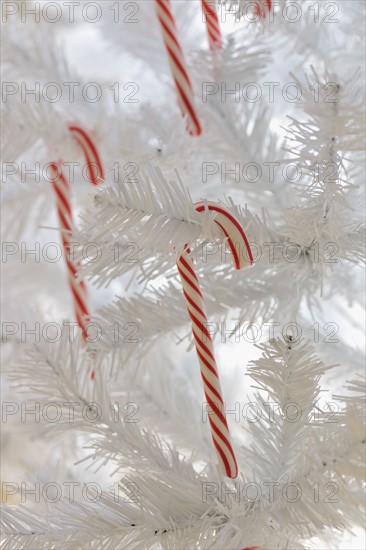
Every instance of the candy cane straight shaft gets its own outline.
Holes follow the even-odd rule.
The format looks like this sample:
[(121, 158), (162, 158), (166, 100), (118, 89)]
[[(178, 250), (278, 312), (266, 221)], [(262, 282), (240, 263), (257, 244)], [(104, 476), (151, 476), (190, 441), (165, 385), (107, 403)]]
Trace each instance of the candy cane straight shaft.
[(172, 13), (170, 0), (155, 0), (156, 9), (162, 32), (164, 42), (168, 55), (169, 62), (171, 69), (177, 92), (178, 100), (183, 116), (187, 116), (188, 123), (187, 128), (190, 134), (197, 136), (201, 134), (201, 129), (195, 105), (192, 85), (189, 76), (182, 48), (179, 41), (176, 24)]
[(77, 323), (81, 327), (83, 338), (86, 339), (87, 333), (85, 326), (89, 317), (89, 312), (86, 287), (84, 281), (77, 279), (78, 266), (70, 259), (70, 243), (72, 234), (73, 220), (71, 206), (71, 191), (70, 184), (60, 168), (61, 163), (58, 164), (54, 163), (51, 165), (52, 175), (52, 181), (57, 201), (57, 210), (62, 242), (65, 253), (65, 257), (67, 268), (69, 285), (72, 293)]
[(265, 18), (267, 14), (271, 11), (272, 7), (272, 0), (256, 0), (258, 1), (257, 10), (257, 15), (263, 18)]
[(192, 329), (196, 347), (207, 404), (212, 437), (221, 464), (227, 476), (231, 478), (237, 477), (238, 470), (235, 456), (230, 439), (230, 434), (224, 412), (224, 405), (218, 371), (214, 355), (214, 350), (212, 340), (207, 328), (208, 321), (204, 303), (198, 279), (186, 255), (181, 255), (177, 263), (178, 270), (181, 278), (188, 312), (192, 322)]
[[(192, 322), (192, 330), (202, 378), (205, 396), (207, 401), (211, 433), (219, 461), (226, 475), (231, 478), (237, 477), (238, 473), (237, 461), (231, 442), (229, 430), (224, 411), (224, 405), (219, 375), (214, 353), (213, 342), (207, 328), (208, 321), (204, 302), (197, 276), (193, 268), (193, 263), (189, 258), (190, 249), (187, 244), (184, 251), (178, 259), (177, 266), (182, 283), (188, 313)], [(206, 209), (217, 212), (215, 221), (227, 238), (233, 257), (235, 268), (240, 269), (253, 262), (253, 259), (248, 241), (242, 228), (232, 214), (220, 206), (213, 203), (196, 203), (196, 210), (201, 213)]]

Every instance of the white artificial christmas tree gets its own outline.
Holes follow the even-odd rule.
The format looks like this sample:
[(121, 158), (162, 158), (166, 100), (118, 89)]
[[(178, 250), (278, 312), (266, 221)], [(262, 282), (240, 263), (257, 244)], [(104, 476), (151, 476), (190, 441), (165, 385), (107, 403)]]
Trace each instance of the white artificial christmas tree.
[[(2, 278), (2, 529), (4, 549), (292, 549), (364, 547), (365, 402), (363, 301), (364, 227), (364, 1), (225, 0), (207, 2), (217, 14), (221, 38), (220, 47), (210, 49), (202, 0), (39, 1), (2, 1)], [(175, 76), (165, 31), (157, 15), (158, 3), (171, 8), (192, 89), (201, 135), (191, 135)], [(213, 420), (212, 381), (199, 376), (210, 361), (209, 334), (213, 339), (228, 427), (239, 476), (226, 477), (216, 451), (218, 428)], [(214, 205), (239, 224), (253, 256), (253, 266), (235, 270), (235, 252)], [(181, 258), (188, 260), (186, 276), (200, 286), (208, 322), (197, 332), (204, 315), (181, 274)]]

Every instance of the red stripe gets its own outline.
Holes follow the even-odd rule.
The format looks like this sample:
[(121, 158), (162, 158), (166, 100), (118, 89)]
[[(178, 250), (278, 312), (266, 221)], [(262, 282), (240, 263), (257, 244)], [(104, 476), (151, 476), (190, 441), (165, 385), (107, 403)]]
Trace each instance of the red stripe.
[(216, 34), (214, 34), (214, 33), (210, 28), (209, 26), (207, 30), (210, 40), (211, 44), (213, 42), (219, 42), (219, 41)]
[(166, 14), (169, 18), (174, 26), (175, 26), (175, 21), (170, 9), (170, 2), (171, 1), (167, 0), (165, 2), (162, 0), (156, 0), (158, 4)]
[[(189, 134), (197, 136), (201, 134), (201, 128), (193, 105), (192, 105), (190, 100), (182, 89), (173, 73), (174, 81), (181, 101), (186, 111), (183, 109), (183, 116), (187, 112), (191, 120), (189, 121), (188, 128)], [(185, 68), (167, 43), (166, 39), (164, 39), (165, 46), (167, 50), (170, 63), (172, 63), (182, 75), (193, 95), (192, 85)], [(161, 25), (164, 30), (169, 36), (171, 38), (178, 49), (183, 59), (184, 59), (182, 50), (177, 39), (161, 17), (158, 11), (158, 18)], [(168, 2), (163, 2), (160, 0), (156, 0), (159, 7), (161, 7), (169, 18), (175, 31), (176, 29), (175, 22), (170, 10)]]
[[(183, 56), (183, 52), (181, 47), (175, 36), (174, 36), (169, 27), (168, 28), (164, 21), (159, 16), (159, 20), (166, 33), (167, 33), (176, 46), (182, 56)], [(165, 42), (166, 48), (168, 48), (168, 46)], [(188, 75), (187, 78), (188, 80)]]
[(59, 180), (60, 181), (62, 182), (64, 187), (69, 191), (71, 189), (68, 181), (65, 177), (59, 164), (53, 163), (50, 168), (54, 171), (54, 177), (53, 175), (54, 183), (55, 185), (59, 184)]
[(71, 218), (71, 208), (69, 202), (68, 200), (67, 202), (67, 197), (56, 184), (55, 186), (54, 184), (54, 191), (56, 195), (58, 206), (60, 209), (62, 205), (64, 209), (67, 213), (70, 218)]
[(71, 285), (70, 285), (72, 293), (73, 293), (75, 301), (76, 301), (79, 306), (80, 311), (81, 310), (84, 315), (86, 315), (89, 313), (86, 305), (82, 300), (78, 293), (76, 292), (75, 288)]
[(98, 184), (98, 171), (96, 174), (95, 169), (95, 167), (91, 160), (90, 156), (86, 147), (80, 138), (76, 136), (76, 140), (81, 148), (85, 158), (87, 167), (89, 174), (90, 184), (91, 182), (94, 186)]
[(202, 0), (203, 9), (205, 13), (206, 17), (206, 26), (208, 34), (210, 46), (211, 49), (218, 49), (222, 47), (222, 40), (220, 28), (218, 15), (217, 14), (211, 5), (207, 4), (206, 0)]
[(83, 337), (85, 340), (84, 335), (85, 327), (83, 321), (83, 317), (81, 317), (76, 311), (76, 318), (79, 326), (82, 330)]
[(56, 191), (59, 192), (64, 193), (67, 198), (70, 193), (70, 188), (65, 181), (63, 177), (59, 177), (55, 176), (53, 180), (53, 185)]
[(228, 477), (232, 477), (229, 463), (226, 457), (218, 443), (217, 443), (213, 437), (212, 438), (213, 442), (217, 451), (220, 456), (222, 461), (224, 464), (226, 474)]
[(65, 196), (61, 190), (56, 184), (53, 185), (55, 193), (58, 199), (59, 203), (61, 203), (71, 219), (72, 217), (71, 207), (69, 201), (67, 200), (67, 196)]
[[(205, 334), (205, 337), (206, 335), (208, 341), (212, 342), (211, 337), (206, 328), (195, 316), (192, 312), (188, 309), (189, 314), (193, 322), (195, 323), (196, 327), (200, 330), (201, 334)], [(206, 353), (211, 357), (212, 361), (216, 364), (214, 355), (213, 354), (209, 349), (203, 342), (201, 337), (200, 341), (199, 339), (200, 344)]]
[[(101, 162), (99, 154), (93, 142), (86, 132), (80, 128), (76, 126), (70, 126), (69, 129), (73, 132), (78, 132), (85, 140), (87, 144), (90, 148), (93, 155), (95, 159), (96, 164), (97, 164), (101, 179), (104, 179), (104, 175), (103, 166)], [(98, 180), (95, 181), (98, 183)]]
[(77, 275), (77, 268), (70, 260), (66, 260), (67, 266), (69, 270), (73, 276), (75, 279)]
[(185, 94), (176, 79), (174, 79), (179, 92), (186, 108), (189, 113), (189, 114), (194, 125), (194, 130), (193, 135), (200, 135), (202, 130), (199, 122), (194, 110)]
[(72, 284), (70, 282), (70, 286), (69, 284), (72, 294), (73, 294), (75, 303), (78, 305), (83, 315), (88, 315), (89, 313), (87, 306), (80, 296), (76, 291)]
[(104, 175), (103, 166), (100, 159), (99, 154), (94, 144), (87, 134), (81, 130), (79, 131), (83, 133), (84, 137), (92, 152), (94, 156), (95, 160), (100, 172), (100, 178), (104, 180)]
[(225, 436), (222, 431), (220, 431), (213, 421), (209, 415), (209, 419), (212, 430), (218, 437), (222, 442), (229, 452), (235, 464), (236, 464), (236, 460), (230, 443)]
[[(210, 424), (211, 426), (213, 431), (215, 432), (225, 445), (230, 453), (236, 468), (235, 471), (237, 471), (237, 464), (235, 456), (232, 447), (230, 443), (227, 439), (222, 432), (220, 432), (211, 419)], [(210, 421), (210, 417), (209, 415), (209, 419)]]
[(182, 268), (178, 267), (178, 271), (181, 277), (202, 299), (202, 296), (199, 290), (199, 288), (195, 287), (195, 285), (191, 283), (190, 279), (189, 279), (181, 269)]
[[(53, 185), (57, 200), (58, 200), (57, 211), (60, 222), (61, 228), (69, 231), (71, 230), (72, 214), (69, 197), (63, 193), (64, 189), (67, 193), (70, 189), (69, 181), (65, 177), (63, 173), (59, 173), (58, 167), (54, 162), (51, 166), (55, 173)], [(80, 315), (79, 310), (85, 315), (89, 314), (88, 308), (84, 301), (78, 293), (71, 281), (69, 285), (75, 302), (79, 307), (79, 309), (76, 308), (75, 313), (78, 324), (83, 330), (84, 324), (82, 318)], [(70, 260), (66, 256), (66, 263), (69, 273), (73, 279), (77, 274), (77, 269)], [(69, 241), (64, 232), (61, 232), (62, 242), (66, 253), (69, 253), (70, 249)], [(71, 220), (66, 219), (63, 210), (60, 205), (62, 205), (69, 215)], [(84, 286), (77, 282), (77, 283), (82, 289), (86, 288)], [(61, 181), (63, 186), (58, 183)]]
[(208, 19), (207, 17), (207, 22), (210, 22), (210, 18), (213, 19), (215, 19), (218, 23), (218, 17), (217, 13), (210, 4), (207, 4), (206, 0), (202, 0), (202, 5), (203, 3), (204, 10), (209, 17)]
[(67, 190), (70, 191), (71, 189), (70, 185), (68, 181), (64, 175), (63, 172), (61, 172), (60, 177), (60, 179), (64, 185)]
[(207, 28), (209, 33), (213, 36), (217, 38), (220, 38), (220, 32), (218, 27), (214, 22), (210, 21), (208, 21), (207, 24)]
[[(76, 285), (70, 283), (71, 288), (73, 293), (76, 297), (76, 300), (79, 304), (81, 310), (86, 314), (88, 313), (88, 309), (87, 305), (85, 301), (84, 291), (83, 287), (80, 286), (79, 282), (75, 276), (71, 273), (72, 277), (70, 277), (74, 280), (75, 284)], [(77, 292), (77, 288), (78, 290), (80, 292)]]
[[(61, 227), (61, 229), (63, 229), (69, 232), (70, 230), (71, 232), (71, 227), (68, 220), (65, 218), (63, 212), (60, 210), (58, 210), (58, 215)], [(62, 230), (63, 240), (67, 241), (69, 240), (69, 236), (67, 234), (67, 237), (63, 231)]]
[(182, 254), (179, 259), (180, 262), (189, 273), (190, 273), (197, 283), (199, 294), (202, 296), (200, 292), (198, 279), (197, 276), (192, 267), (187, 261), (184, 255)]
[[(71, 231), (72, 217), (72, 215), (69, 206), (68, 206), (63, 209), (61, 206), (62, 200), (60, 199), (56, 201), (57, 207), (57, 211), (58, 215), (62, 220), (62, 229), (66, 229), (67, 231)], [(66, 210), (66, 215), (64, 214), (64, 210)], [(56, 192), (56, 200), (58, 196)]]
[(201, 375), (201, 376), (203, 380), (206, 387), (210, 389), (210, 390), (219, 400), (219, 401), (223, 402), (221, 396), (217, 391), (210, 383), (206, 378), (202, 372)]
[[(209, 414), (209, 419), (212, 430), (215, 432), (222, 441), (229, 451), (236, 465), (236, 461), (231, 444), (230, 443), (227, 439), (223, 432), (219, 430), (219, 428), (215, 425)], [(210, 402), (210, 400), (208, 396), (206, 394), (206, 398), (209, 404), (212, 409), (214, 407), (214, 403)], [(227, 429), (227, 425), (225, 420), (225, 426)]]
[(52, 164), (50, 168), (54, 171), (53, 180), (53, 185), (58, 186), (60, 185), (60, 180), (62, 183), (64, 188), (68, 191), (71, 189), (68, 181), (63, 174), (62, 170), (60, 166), (56, 164)]
[(59, 217), (62, 222), (62, 229), (66, 229), (67, 231), (71, 231), (71, 213), (68, 207), (67, 210), (68, 217), (66, 217), (63, 210), (60, 206), (61, 199), (60, 201), (59, 199), (57, 207), (57, 212)]
[[(89, 314), (89, 310), (87, 306), (83, 301), (73, 287), (71, 290), (72, 294), (73, 292), (75, 303), (79, 305), (79, 309), (82, 313), (83, 317), (88, 316)], [(78, 309), (75, 310), (78, 311)]]
[[(218, 377), (219, 379), (217, 370), (215, 370), (216, 364), (214, 360), (213, 361), (215, 367), (211, 365), (211, 364), (202, 354), (198, 346), (199, 346), (204, 349), (204, 345), (202, 342), (193, 331), (192, 331), (196, 344), (196, 350), (197, 354), (203, 363), (217, 379)], [(201, 369), (201, 375), (202, 373), (202, 367)]]
[(250, 264), (254, 263), (253, 262), (253, 258), (249, 243), (241, 225), (239, 223), (229, 212), (221, 208), (214, 205), (201, 205), (200, 203), (196, 203), (196, 211), (201, 212), (207, 209), (212, 211), (216, 211), (226, 216), (235, 226), (239, 231), (245, 243), (247, 250), (249, 258)]
[[(223, 413), (207, 394), (205, 390), (205, 396), (207, 400), (208, 403), (217, 417), (222, 422), (226, 429), (228, 429), (226, 419)], [(224, 404), (222, 400), (220, 400), (220, 404), (221, 404), (223, 408)], [(225, 440), (228, 446), (230, 445), (225, 438)]]
[(184, 289), (183, 288), (183, 292), (186, 299), (189, 304), (199, 313), (207, 320), (206, 314), (205, 313), (190, 297)]
[(202, 298), (202, 295), (199, 288), (194, 285), (191, 281), (186, 275), (181, 268), (177, 265), (180, 276), (184, 279), (191, 288), (193, 288), (196, 293)]
[[(207, 354), (207, 349), (202, 342), (193, 331), (193, 335), (196, 342), (197, 343), (196, 348), (197, 353), (204, 364), (211, 372), (216, 378), (218, 378), (218, 374), (214, 367), (209, 362), (202, 354), (198, 347), (198, 344)], [(213, 358), (213, 362), (216, 367), (216, 365), (215, 360)]]
[[(65, 215), (59, 204), (57, 206), (57, 212), (59, 219), (61, 227), (61, 229), (66, 230), (66, 232), (71, 232), (72, 228), (71, 226), (70, 215), (66, 218)], [(69, 235), (65, 235), (65, 231), (62, 231), (62, 238), (68, 241), (69, 239)]]
[(220, 36), (212, 30), (209, 34), (211, 38), (211, 46), (215, 49), (219, 47), (219, 45), (221, 49), (222, 45), (222, 41)]
[(222, 230), (225, 235), (228, 239), (228, 243), (232, 253), (234, 260), (234, 264), (236, 268), (236, 269), (240, 269), (240, 260), (236, 249), (235, 244), (230, 237), (230, 236), (224, 227), (216, 220), (215, 221), (215, 222)]
[(185, 69), (174, 53), (171, 49), (168, 44), (166, 44), (166, 48), (170, 56), (173, 60), (175, 65), (176, 65), (186, 81), (190, 89), (191, 90), (192, 90), (192, 86), (188, 75)]
[(75, 138), (83, 153), (86, 161), (86, 165), (89, 173), (89, 177), (90, 183), (91, 183), (95, 184), (96, 174), (95, 176), (94, 167), (91, 163), (91, 159), (89, 155), (88, 151), (82, 140), (77, 136), (75, 136)]
[[(213, 421), (209, 415), (209, 419), (210, 425), (212, 430), (216, 435), (222, 442), (230, 454), (232, 459), (233, 459), (235, 466), (237, 466), (236, 459), (232, 448), (230, 443), (225, 436), (222, 431), (220, 431)], [(215, 442), (215, 439), (212, 433), (212, 437)]]

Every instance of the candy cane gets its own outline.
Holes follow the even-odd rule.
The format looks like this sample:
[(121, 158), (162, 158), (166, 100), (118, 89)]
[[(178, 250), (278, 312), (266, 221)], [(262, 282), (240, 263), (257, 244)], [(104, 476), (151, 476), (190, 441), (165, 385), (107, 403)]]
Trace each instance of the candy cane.
[(65, 253), (65, 257), (67, 268), (69, 285), (72, 293), (75, 309), (76, 319), (82, 330), (84, 340), (87, 338), (87, 334), (85, 325), (89, 316), (89, 311), (87, 303), (87, 293), (84, 281), (77, 279), (78, 266), (73, 263), (70, 258), (70, 243), (72, 234), (73, 220), (71, 205), (71, 191), (70, 184), (64, 175), (61, 168), (61, 161), (57, 164), (53, 162), (51, 166), (52, 174), (52, 182), (57, 201), (57, 211), (61, 233), (62, 242)]
[(100, 183), (100, 181), (104, 179), (104, 173), (102, 164), (97, 150), (93, 142), (88, 135), (83, 129), (79, 127), (74, 125), (70, 125), (69, 129), (75, 139), (80, 146), (83, 152), (87, 165), (90, 179), (92, 184), (96, 185)]
[(169, 62), (171, 69), (177, 92), (178, 100), (183, 116), (187, 116), (188, 120), (187, 129), (191, 135), (197, 136), (201, 134), (201, 129), (196, 110), (192, 85), (189, 77), (183, 52), (178, 39), (177, 29), (174, 18), (172, 14), (170, 0), (155, 0), (157, 14), (161, 27), (163, 38), (168, 55)]
[[(84, 281), (77, 278), (77, 274), (79, 269), (79, 265), (72, 262), (70, 256), (70, 246), (73, 224), (73, 220), (71, 204), (71, 189), (70, 184), (62, 170), (62, 160), (58, 163), (52, 163), (51, 166), (53, 188), (55, 192), (57, 204), (57, 211), (63, 246), (65, 253), (69, 285), (72, 293), (76, 318), (78, 324), (82, 330), (82, 335), (85, 342), (87, 338), (87, 326), (90, 316), (86, 286)], [(96, 186), (104, 177), (104, 173), (99, 154), (93, 142), (86, 132), (80, 126), (72, 125), (68, 128), (79, 145), (84, 155), (91, 183)], [(94, 375), (92, 371), (92, 379)]]
[(272, 0), (257, 0), (257, 7), (256, 11), (257, 15), (263, 18), (265, 18), (267, 14), (271, 11), (272, 7)]
[(207, 31), (210, 48), (212, 51), (216, 51), (222, 49), (222, 37), (220, 29), (219, 20), (218, 16), (215, 10), (216, 3), (211, 0), (202, 0), (202, 6), (207, 28)]
[[(219, 461), (227, 476), (231, 478), (237, 477), (238, 471), (236, 459), (231, 443), (229, 430), (224, 412), (224, 405), (212, 340), (207, 328), (208, 321), (205, 306), (198, 279), (191, 262), (187, 261), (190, 250), (186, 244), (185, 250), (178, 259), (177, 266), (182, 283), (187, 309), (192, 322), (192, 329), (203, 382), (205, 396), (208, 404), (211, 433)], [(226, 238), (233, 257), (235, 268), (241, 269), (253, 263), (253, 258), (249, 244), (242, 227), (233, 215), (223, 207), (212, 202), (201, 202), (194, 204), (197, 212), (203, 212), (207, 210), (215, 212), (214, 222), (219, 226)]]

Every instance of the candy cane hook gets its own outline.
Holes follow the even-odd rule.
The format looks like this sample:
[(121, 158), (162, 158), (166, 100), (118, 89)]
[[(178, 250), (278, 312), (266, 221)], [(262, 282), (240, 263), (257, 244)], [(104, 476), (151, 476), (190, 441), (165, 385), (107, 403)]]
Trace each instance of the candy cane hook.
[[(205, 396), (208, 404), (211, 433), (219, 461), (227, 476), (231, 478), (237, 478), (238, 470), (235, 454), (231, 444), (230, 434), (225, 415), (221, 388), (212, 339), (206, 327), (208, 322), (205, 306), (198, 279), (191, 262), (187, 261), (190, 250), (187, 244), (185, 249), (178, 259), (177, 266), (182, 283), (187, 309), (192, 322), (192, 329), (203, 382)], [(240, 224), (232, 214), (220, 205), (212, 202), (199, 202), (194, 205), (198, 212), (210, 211), (215, 212), (214, 222), (218, 225), (226, 238), (233, 257), (235, 268), (241, 269), (253, 263), (253, 258), (247, 238)]]
[(176, 24), (172, 13), (170, 0), (155, 0), (156, 10), (160, 25), (165, 46), (168, 54), (168, 58), (176, 88), (178, 97), (178, 102), (180, 106), (183, 116), (187, 116), (188, 121), (187, 128), (188, 132), (193, 136), (197, 136), (201, 134), (201, 128), (196, 110), (192, 85), (189, 76), (182, 48), (179, 41)]
[(100, 157), (95, 145), (91, 139), (88, 135), (83, 129), (78, 126), (74, 125), (70, 125), (69, 129), (75, 139), (81, 148), (83, 152), (86, 162), (91, 182), (94, 185), (98, 185), (100, 181), (104, 179), (104, 172)]

